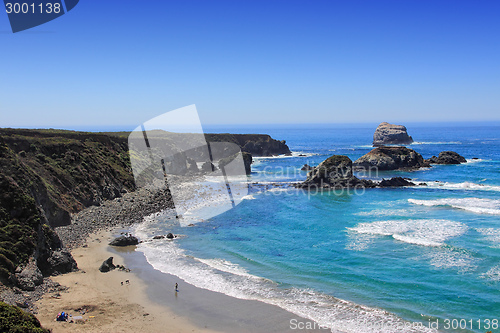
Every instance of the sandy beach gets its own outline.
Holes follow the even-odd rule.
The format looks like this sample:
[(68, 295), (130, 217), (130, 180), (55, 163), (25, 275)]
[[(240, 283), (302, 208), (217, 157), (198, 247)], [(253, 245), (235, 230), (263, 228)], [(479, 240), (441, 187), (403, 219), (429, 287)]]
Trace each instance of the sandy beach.
[[(256, 301), (242, 300), (188, 285), (174, 276), (158, 272), (151, 267), (140, 252), (134, 251), (134, 246), (122, 248), (109, 247), (108, 243), (114, 234), (108, 231), (100, 231), (89, 236), (86, 246), (73, 249), (72, 253), (78, 264), (79, 271), (53, 277), (53, 280), (68, 288), (67, 290), (45, 294), (37, 304), (39, 311), (37, 316), (44, 327), (51, 329), (54, 333), (65, 332), (255, 332), (275, 332), (298, 331), (290, 329), (290, 319), (302, 322), (308, 321), (275, 306)], [(115, 265), (119, 264), (131, 268), (131, 273), (117, 269), (103, 274), (98, 269), (102, 262), (113, 255)], [(79, 316), (71, 322), (56, 322), (55, 317), (60, 311), (65, 311), (74, 318)], [(174, 291), (175, 282), (179, 283), (179, 294)], [(299, 330), (302, 332), (327, 331), (323, 329), (315, 330)]]
[[(88, 246), (75, 249), (71, 252), (78, 263), (80, 271), (54, 277), (53, 280), (69, 288), (65, 292), (47, 294), (38, 302), (39, 312), (38, 317), (44, 327), (52, 329), (54, 333), (61, 332), (204, 332), (214, 332), (204, 328), (202, 329), (193, 325), (185, 319), (175, 314), (166, 307), (154, 303), (147, 297), (146, 286), (135, 273), (115, 270), (102, 274), (98, 269), (103, 260), (114, 254), (107, 250), (107, 244), (111, 233), (102, 231), (89, 237)], [(80, 316), (83, 318), (74, 320), (74, 323), (54, 321), (56, 316), (62, 310), (74, 316)], [(118, 256), (114, 256), (114, 264), (123, 264), (123, 259)]]

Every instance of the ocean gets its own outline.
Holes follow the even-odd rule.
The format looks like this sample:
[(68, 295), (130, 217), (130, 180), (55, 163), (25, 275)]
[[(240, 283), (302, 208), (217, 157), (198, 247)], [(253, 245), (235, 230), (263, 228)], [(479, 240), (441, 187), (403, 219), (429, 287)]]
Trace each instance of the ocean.
[(373, 180), (401, 176), (428, 186), (314, 193), (272, 185), (304, 180), (308, 172), (299, 170), (305, 163), (314, 166), (333, 154), (347, 155), (354, 160), (370, 151), (375, 126), (356, 124), (340, 126), (327, 125), (233, 126), (205, 127), (205, 132), (264, 133), (287, 142), (294, 155), (254, 159), (249, 182), (267, 185), (267, 190), (255, 187), (240, 205), (222, 214), (189, 227), (182, 227), (168, 215), (147, 218), (133, 231), (142, 239), (169, 232), (183, 236), (174, 241), (160, 240), (140, 244), (138, 248), (156, 270), (175, 275), (189, 284), (238, 298), (257, 300), (275, 305), (335, 330), (346, 332), (427, 332), (436, 329), (449, 332), (494, 332), (499, 329), (500, 305), (500, 126), (496, 124), (405, 124), (416, 142), (408, 146), (428, 158), (442, 151), (452, 150), (466, 157), (468, 163), (457, 165), (438, 165), (412, 172), (388, 171), (370, 175)]

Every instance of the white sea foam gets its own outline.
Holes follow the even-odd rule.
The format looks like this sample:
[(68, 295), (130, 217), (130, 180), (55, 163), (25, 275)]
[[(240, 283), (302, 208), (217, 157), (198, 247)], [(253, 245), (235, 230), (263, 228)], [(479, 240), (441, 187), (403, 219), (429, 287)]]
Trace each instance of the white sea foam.
[(359, 305), (310, 290), (293, 288), (284, 289), (278, 287), (276, 283), (266, 279), (255, 276), (236, 264), (220, 259), (205, 259), (189, 257), (175, 242), (160, 241), (151, 243), (143, 243), (138, 246), (138, 250), (144, 253), (147, 260), (154, 268), (162, 272), (172, 274), (195, 286), (242, 299), (256, 300), (275, 305), (295, 314), (316, 322), (321, 325), (329, 327), (336, 331), (349, 332), (434, 332), (424, 326), (420, 327), (413, 327), (395, 315), (379, 309)]
[(494, 282), (500, 282), (500, 265), (497, 265), (488, 270), (486, 273), (481, 274), (481, 278), (482, 277)]
[(453, 268), (458, 269), (463, 272), (473, 270), (477, 268), (476, 261), (470, 254), (462, 251), (458, 251), (447, 247), (442, 247), (438, 251), (434, 251), (423, 257), (433, 266), (442, 269), (448, 269)]
[(354, 215), (361, 216), (406, 216), (413, 215), (417, 213), (417, 210), (403, 209), (373, 209), (371, 210), (354, 213)]
[(255, 194), (251, 194), (247, 195), (241, 198), (243, 200), (252, 200), (256, 199), (254, 195)]
[(475, 159), (466, 159), (467, 161), (467, 163), (478, 163), (488, 161), (490, 160), (479, 159), (481, 158), (477, 158)]
[(489, 199), (481, 198), (442, 198), (444, 199), (426, 200), (408, 199), (408, 202), (418, 205), (421, 205), (429, 207), (437, 207), (442, 206), (455, 208), (464, 210), (475, 213), (480, 214), (500, 215), (500, 200)]
[(309, 157), (319, 155), (316, 153), (296, 152), (292, 152), (292, 154), (291, 155), (287, 155), (267, 156), (257, 156), (253, 157), (253, 160), (259, 161), (263, 160), (274, 159), (291, 158), (296, 157)]
[(462, 144), (461, 142), (457, 141), (451, 141), (449, 142), (414, 142), (410, 145), (441, 145)]
[(484, 235), (486, 239), (493, 247), (500, 248), (500, 229), (496, 228), (476, 228), (476, 232), (477, 231), (483, 235)]
[(500, 186), (494, 185), (480, 184), (469, 182), (456, 183), (442, 182), (426, 182), (427, 186), (423, 187), (416, 187), (420, 189), (431, 188), (436, 188), (450, 190), (463, 190), (484, 191), (500, 191)]
[(348, 228), (349, 231), (356, 232), (360, 234), (366, 234), (382, 236), (390, 236), (396, 240), (411, 244), (426, 246), (442, 246), (446, 240), (462, 235), (467, 230), (467, 226), (459, 222), (445, 220), (431, 219), (417, 219), (413, 220), (401, 220), (379, 221), (368, 223), (361, 223), (353, 228)]

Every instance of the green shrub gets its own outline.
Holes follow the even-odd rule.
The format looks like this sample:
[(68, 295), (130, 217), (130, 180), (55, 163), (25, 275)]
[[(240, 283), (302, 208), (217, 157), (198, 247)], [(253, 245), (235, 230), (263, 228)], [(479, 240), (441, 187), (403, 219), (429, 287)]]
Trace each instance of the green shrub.
[(49, 333), (50, 331), (41, 327), (41, 325), (37, 318), (33, 315), (29, 313), (24, 312), (19, 308), (15, 306), (9, 305), (3, 302), (0, 302), (0, 332), (13, 333)]

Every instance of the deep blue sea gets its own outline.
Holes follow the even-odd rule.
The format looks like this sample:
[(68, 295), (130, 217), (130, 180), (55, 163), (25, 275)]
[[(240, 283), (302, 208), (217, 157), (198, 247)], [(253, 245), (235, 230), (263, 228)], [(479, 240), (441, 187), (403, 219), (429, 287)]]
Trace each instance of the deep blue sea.
[[(468, 163), (460, 165), (443, 165), (412, 172), (381, 172), (370, 176), (375, 179), (403, 176), (429, 185), (407, 188), (368, 189), (357, 193), (345, 191), (310, 193), (293, 189), (270, 186), (268, 191), (253, 191), (234, 209), (191, 227), (182, 227), (166, 217), (146, 220), (134, 231), (144, 238), (170, 231), (187, 236), (173, 242), (163, 241), (142, 244), (139, 248), (156, 269), (176, 275), (193, 285), (245, 299), (255, 299), (276, 305), (339, 331), (352, 332), (395, 332), (428, 331), (438, 323), (441, 331), (464, 332), (499, 331), (500, 301), (500, 126), (483, 124), (474, 126), (437, 124), (432, 126), (422, 124), (406, 125), (415, 142), (408, 146), (428, 158), (446, 150), (455, 151), (467, 158)], [(333, 154), (347, 155), (354, 160), (370, 151), (375, 126), (361, 125), (329, 126), (263, 126), (205, 128), (206, 132), (265, 133), (279, 140), (285, 140), (294, 153), (292, 157), (255, 158), (249, 182), (269, 183), (305, 180), (306, 172), (299, 169), (305, 164), (316, 165)]]

